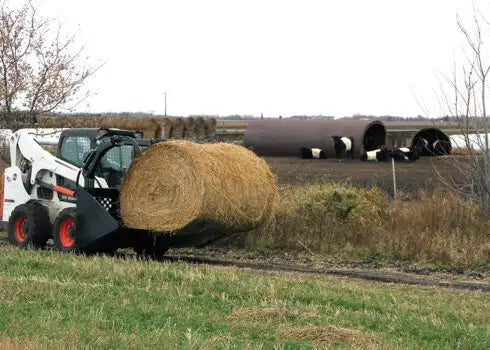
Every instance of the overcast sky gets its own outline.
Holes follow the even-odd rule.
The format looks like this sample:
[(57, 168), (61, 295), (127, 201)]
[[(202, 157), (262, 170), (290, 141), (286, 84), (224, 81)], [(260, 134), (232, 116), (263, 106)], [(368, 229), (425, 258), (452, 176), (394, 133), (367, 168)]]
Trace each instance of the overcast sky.
[[(60, 17), (70, 31), (80, 27), (80, 41), (85, 44), (87, 53), (95, 62), (102, 61), (106, 64), (87, 84), (94, 95), (77, 110), (88, 112), (138, 111), (164, 113), (164, 92), (167, 92), (167, 112), (171, 115), (210, 114), (262, 114), (266, 117), (288, 116), (297, 114), (346, 116), (358, 113), (364, 114), (414, 116), (424, 113), (417, 101), (426, 105), (433, 117), (441, 114), (433, 90), (438, 88), (437, 72), (450, 73), (455, 52), (461, 51), (461, 39), (456, 26), (456, 14), (470, 22), (473, 5), (471, 0), (263, 0), (154, 0), (125, 1), (109, 0), (41, 0), (42, 14)], [(475, 1), (477, 8), (488, 9), (488, 1)]]

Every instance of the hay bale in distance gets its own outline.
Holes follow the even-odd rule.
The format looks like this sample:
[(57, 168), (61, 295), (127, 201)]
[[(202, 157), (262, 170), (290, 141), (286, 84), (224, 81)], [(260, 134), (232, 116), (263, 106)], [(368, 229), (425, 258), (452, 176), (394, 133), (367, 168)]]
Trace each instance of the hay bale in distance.
[(205, 138), (205, 123), (204, 118), (200, 117), (196, 117), (198, 118), (195, 118), (195, 125), (196, 139), (201, 140)]
[(196, 221), (204, 221), (215, 222), (227, 228), (227, 232), (236, 232), (247, 231), (259, 226), (269, 218), (273, 211), (276, 195), (275, 178), (266, 162), (244, 147), (224, 143), (208, 144), (197, 144), (186, 141), (169, 141), (156, 144), (149, 148), (136, 159), (127, 173), (120, 192), (121, 214), (124, 222), (128, 227), (163, 232), (177, 231)]
[(182, 119), (184, 120), (184, 138), (190, 140), (195, 140), (196, 138), (196, 131), (195, 122), (194, 118), (190, 117), (186, 117)]
[(135, 129), (132, 129), (138, 131), (142, 131), (144, 135), (144, 138), (150, 139), (156, 137), (157, 130), (159, 126), (157, 122), (152, 118), (137, 118), (136, 120)]
[(217, 122), (215, 118), (208, 118), (206, 119), (205, 120), (205, 137), (208, 138), (215, 138), (216, 136), (216, 132)]
[(184, 135), (184, 121), (182, 117), (174, 117), (168, 119), (171, 120), (172, 124), (172, 130), (171, 128), (170, 138), (178, 139), (182, 139)]
[(167, 118), (157, 118), (156, 120), (157, 124), (158, 124), (156, 137), (168, 139), (170, 138), (172, 126), (172, 122)]

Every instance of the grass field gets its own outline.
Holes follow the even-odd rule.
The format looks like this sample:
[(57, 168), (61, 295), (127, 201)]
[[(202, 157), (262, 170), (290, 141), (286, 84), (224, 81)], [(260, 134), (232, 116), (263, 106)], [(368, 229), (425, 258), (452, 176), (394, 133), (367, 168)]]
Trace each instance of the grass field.
[(487, 349), (489, 344), (490, 298), (489, 294), (425, 287), (425, 288), (365, 282), (350, 279), (293, 274), (275, 274), (214, 267), (138, 260), (103, 256), (88, 257), (44, 251), (24, 251), (2, 246), (0, 253), (0, 348), (154, 348), (187, 349), (272, 348), (305, 349), (332, 346), (336, 348), (362, 348)]

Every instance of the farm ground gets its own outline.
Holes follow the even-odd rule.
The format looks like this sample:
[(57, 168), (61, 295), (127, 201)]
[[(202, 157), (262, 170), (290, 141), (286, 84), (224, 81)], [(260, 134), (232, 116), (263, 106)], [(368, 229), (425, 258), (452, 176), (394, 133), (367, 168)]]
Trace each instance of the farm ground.
[[(252, 348), (300, 348), (305, 349), (331, 346), (337, 348), (423, 348), (427, 349), (452, 348), (484, 349), (488, 346), (489, 294), (451, 289), (377, 283), (345, 278), (296, 273), (281, 273), (180, 263), (135, 260), (133, 256), (84, 256), (46, 251), (23, 251), (7, 246), (5, 232), (0, 234), (0, 348), (154, 348), (163, 347), (171, 349)], [(392, 185), (391, 163), (362, 163), (358, 161), (313, 161), (290, 158), (267, 158), (280, 183), (295, 185), (318, 182), (345, 181), (360, 186), (378, 186), (390, 192)], [(415, 163), (397, 165), (398, 189), (408, 192), (436, 187), (441, 183), (434, 166), (443, 174), (452, 172), (441, 159), (427, 158)], [(487, 267), (477, 271), (433, 270), (421, 267), (412, 272), (430, 274), (432, 278), (487, 283)], [(231, 258), (298, 262), (309, 260), (312, 256), (288, 256), (284, 257), (236, 252)], [(362, 268), (369, 267), (385, 270), (393, 268), (381, 262), (355, 262)], [(329, 261), (314, 261), (322, 265), (339, 266), (347, 262)], [(396, 270), (410, 270), (410, 266), (394, 266)], [(227, 253), (219, 249), (216, 254), (220, 257)], [(209, 256), (211, 250), (203, 250), (202, 255)]]
[(332, 346), (336, 348), (422, 348), (427, 349), (452, 348), (485, 349), (488, 345), (488, 327), (490, 317), (488, 293), (461, 291), (440, 288), (385, 284), (296, 273), (268, 273), (230, 268), (150, 261), (104, 256), (90, 257), (46, 251), (27, 251), (1, 246), (0, 254), (0, 348), (161, 348), (178, 349), (245, 348), (314, 348)]
[[(364, 187), (378, 186), (389, 193), (393, 192), (392, 162), (362, 162), (358, 160), (345, 160), (339, 161), (334, 159), (320, 160), (310, 160), (291, 157), (264, 157), (277, 177), (279, 184), (300, 185), (308, 183), (339, 182), (346, 182), (353, 185)], [(425, 157), (413, 163), (396, 163), (396, 174), (397, 190), (404, 192), (410, 192), (435, 188), (442, 185), (442, 179), (451, 176), (456, 176), (450, 158), (438, 157)]]

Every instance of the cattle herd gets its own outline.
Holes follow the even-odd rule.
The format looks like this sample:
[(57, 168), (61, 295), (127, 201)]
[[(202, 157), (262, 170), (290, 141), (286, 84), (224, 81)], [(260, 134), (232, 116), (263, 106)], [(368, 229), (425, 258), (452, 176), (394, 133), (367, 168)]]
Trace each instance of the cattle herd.
[[(432, 143), (423, 137), (419, 137), (415, 141), (413, 146), (409, 147), (390, 148), (384, 145), (378, 147), (374, 147), (362, 153), (360, 159), (363, 161), (371, 161), (380, 162), (392, 160), (399, 162), (412, 162), (418, 160), (424, 151), (432, 155), (441, 155), (445, 154), (445, 150), (443, 146), (444, 141), (436, 140)], [(334, 143), (334, 148), (337, 159), (344, 159), (348, 158), (353, 159), (354, 141), (352, 137), (342, 136), (332, 136)], [(319, 148), (307, 148), (303, 147), (299, 150), (303, 159), (327, 159), (327, 152)]]

